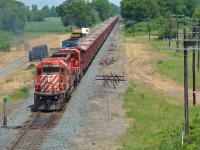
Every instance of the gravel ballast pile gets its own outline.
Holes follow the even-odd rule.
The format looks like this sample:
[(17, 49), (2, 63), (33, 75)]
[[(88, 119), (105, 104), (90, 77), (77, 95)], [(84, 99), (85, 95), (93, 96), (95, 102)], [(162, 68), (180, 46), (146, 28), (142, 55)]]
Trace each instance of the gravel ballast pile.
[(99, 61), (105, 56), (110, 45), (111, 40), (111, 36), (116, 29), (116, 27), (115, 27), (101, 48), (95, 59), (93, 61), (87, 72), (82, 79), (80, 83), (76, 89), (73, 93), (71, 98), (68, 104), (67, 103), (67, 108), (57, 126), (48, 134), (41, 147), (41, 149), (56, 150), (66, 150), (71, 149), (71, 148), (73, 144), (72, 142), (75, 135), (85, 123), (87, 118), (86, 119), (87, 115), (86, 115), (89, 110), (89, 105), (90, 101), (92, 101), (95, 95), (96, 90), (95, 89), (95, 76), (99, 74), (100, 74), (101, 65), (100, 67), (99, 65)]

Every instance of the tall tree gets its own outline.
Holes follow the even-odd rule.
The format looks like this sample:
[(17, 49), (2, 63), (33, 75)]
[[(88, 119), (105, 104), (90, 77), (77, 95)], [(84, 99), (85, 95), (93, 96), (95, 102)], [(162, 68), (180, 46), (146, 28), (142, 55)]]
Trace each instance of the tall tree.
[(0, 3), (0, 23), (2, 27), (1, 28), (6, 31), (12, 32), (16, 34), (19, 34), (23, 32), (25, 24), (25, 21), (27, 21), (27, 13), (28, 13), (27, 9), (23, 3), (13, 0), (1, 0)]
[(58, 13), (56, 11), (56, 7), (54, 6), (52, 6), (50, 10), (50, 16), (53, 17), (58, 17)]
[(159, 10), (162, 16), (164, 16), (167, 14), (165, 13), (171, 12), (173, 14), (184, 14), (185, 10), (186, 10), (186, 6), (184, 4), (184, 0), (157, 0), (158, 2)]
[(120, 15), (120, 7), (117, 6), (117, 5), (110, 3), (110, 16)]
[(43, 12), (44, 17), (49, 17), (50, 15), (50, 10), (48, 6), (49, 5), (45, 5), (41, 10), (42, 14)]
[(105, 20), (110, 17), (110, 4), (108, 0), (92, 0), (92, 3), (95, 8), (99, 14), (99, 18), (104, 21)]
[(125, 19), (135, 20), (139, 22), (140, 21), (144, 21), (142, 20), (150, 18), (154, 18), (156, 17), (158, 13), (157, 2), (156, 0), (122, 0), (121, 3), (121, 11), (122, 17), (127, 18)]
[(70, 25), (80, 27), (87, 26), (91, 26), (93, 24), (94, 18), (93, 14), (91, 12), (91, 8), (85, 0), (67, 0), (62, 3), (64, 4), (59, 5), (57, 8), (57, 12), (58, 14), (61, 18), (64, 26), (66, 26)]
[(193, 14), (196, 8), (200, 5), (200, 1), (198, 0), (184, 0), (184, 4), (186, 8), (186, 11), (183, 13), (187, 16), (192, 17)]
[[(45, 15), (45, 11), (39, 10), (38, 11), (38, 7), (35, 3), (34, 5), (33, 3), (30, 16), (30, 20), (28, 21), (37, 22), (35, 21), (40, 22), (44, 21), (44, 19), (46, 16)], [(43, 8), (45, 9), (44, 6)]]

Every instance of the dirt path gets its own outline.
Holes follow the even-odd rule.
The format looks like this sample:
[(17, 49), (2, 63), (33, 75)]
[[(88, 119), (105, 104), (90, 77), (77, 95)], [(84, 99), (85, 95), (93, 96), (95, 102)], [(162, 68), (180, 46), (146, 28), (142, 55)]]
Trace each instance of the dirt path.
[[(163, 77), (158, 74), (154, 72), (155, 67), (159, 60), (159, 58), (163, 57), (162, 54), (155, 52), (152, 48), (150, 44), (145, 37), (136, 37), (136, 39), (131, 38), (127, 38), (126, 40), (125, 49), (125, 74), (131, 82), (131, 80), (138, 83), (141, 86), (145, 88), (152, 89), (158, 92), (161, 92), (170, 96), (174, 96), (183, 99), (183, 87), (177, 84), (173, 81), (167, 78)], [(189, 93), (189, 99), (192, 99), (192, 94), (190, 90)]]

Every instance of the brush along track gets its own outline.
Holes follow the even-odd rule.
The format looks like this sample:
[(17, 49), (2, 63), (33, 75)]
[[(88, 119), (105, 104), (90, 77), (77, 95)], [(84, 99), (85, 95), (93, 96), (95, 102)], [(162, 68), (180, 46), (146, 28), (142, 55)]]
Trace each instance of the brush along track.
[(55, 120), (53, 119), (57, 118), (56, 113), (54, 112), (50, 113), (46, 113), (38, 112), (37, 113), (26, 127), (22, 132), (21, 134), (13, 144), (10, 149), (10, 150), (23, 149), (23, 150), (26, 149), (32, 150), (35, 149), (38, 143), (41, 139), (45, 133), (45, 132)]

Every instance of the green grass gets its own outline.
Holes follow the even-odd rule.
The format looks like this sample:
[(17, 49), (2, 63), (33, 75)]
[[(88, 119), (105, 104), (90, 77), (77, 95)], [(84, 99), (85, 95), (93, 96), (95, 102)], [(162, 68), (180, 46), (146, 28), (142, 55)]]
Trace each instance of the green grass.
[[(174, 51), (164, 50), (165, 45), (167, 48), (168, 44), (168, 43), (161, 40), (153, 39), (151, 44), (155, 51), (163, 54), (163, 57), (159, 60), (156, 68), (155, 71), (156, 72), (160, 74), (169, 78), (174, 81), (180, 85), (184, 86), (184, 56), (182, 51)], [(192, 88), (193, 83), (192, 80), (192, 52), (189, 52), (188, 55), (188, 68), (189, 84), (189, 88)], [(196, 80), (199, 81), (200, 79), (200, 74), (197, 70), (197, 66), (196, 69)], [(196, 81), (196, 85), (197, 89), (200, 89), (200, 83)], [(176, 43), (172, 43), (172, 47), (176, 47)], [(197, 56), (197, 52), (196, 55)], [(196, 58), (197, 61), (197, 57)]]
[[(191, 103), (189, 108), (190, 128), (190, 134), (188, 138), (188, 143), (181, 145), (181, 133), (184, 132), (184, 112), (183, 101), (175, 97), (170, 97), (163, 94), (157, 93), (148, 89), (142, 88), (137, 87), (135, 84), (131, 84), (128, 88), (125, 94), (124, 99), (124, 106), (127, 110), (127, 117), (132, 119), (132, 122), (126, 133), (125, 133), (121, 139), (122, 144), (126, 150), (139, 150), (143, 149), (148, 150), (154, 150), (191, 149), (191, 150), (200, 148), (200, 142), (199, 138), (200, 134), (199, 130), (200, 116), (195, 117), (199, 112), (200, 109), (199, 106), (191, 106)], [(178, 84), (183, 85), (183, 52), (170, 51), (164, 50), (165, 45), (167, 47), (169, 44), (155, 38), (148, 42), (148, 38), (144, 37), (144, 33), (140, 33), (139, 36), (132, 39), (128, 39), (127, 42), (142, 44), (146, 45), (147, 47), (152, 46), (155, 52), (161, 54), (160, 61), (159, 59), (155, 68), (155, 72), (160, 74), (171, 79)], [(189, 87), (192, 88), (192, 53), (189, 53), (188, 61), (189, 65)], [(199, 73), (197, 73), (197, 81), (200, 79)], [(176, 47), (176, 43), (172, 43), (172, 47)], [(131, 37), (126, 32), (125, 34), (126, 37)], [(200, 84), (197, 82), (198, 89), (200, 89)]]
[(64, 27), (62, 23), (60, 18), (58, 17), (48, 17), (50, 18), (45, 18), (45, 21), (43, 22), (27, 22), (25, 28), (25, 33), (31, 32), (46, 33), (63, 33), (70, 32), (70, 28), (68, 27)]
[[(181, 148), (181, 133), (184, 129), (182, 125), (184, 118), (184, 114), (183, 103), (180, 102), (180, 100), (174, 97), (170, 97), (141, 88), (138, 88), (135, 84), (131, 84), (128, 88), (125, 94), (124, 99), (124, 106), (127, 110), (127, 117), (132, 119), (133, 121), (131, 125), (121, 139), (122, 144), (126, 150), (139, 150), (143, 149), (154, 150), (167, 149), (165, 150), (172, 149), (177, 149)], [(198, 107), (190, 107), (190, 119), (194, 118), (199, 109)], [(176, 135), (173, 134), (174, 128), (176, 129)]]
[[(148, 36), (148, 33), (142, 32), (134, 32), (134, 37), (143, 36)], [(127, 37), (133, 37), (133, 34), (130, 32), (124, 32), (124, 36)]]
[(23, 87), (19, 89), (18, 89), (14, 92), (9, 95), (8, 98), (11, 100), (18, 100), (27, 99), (29, 96), (29, 91), (30, 91), (29, 87)]

